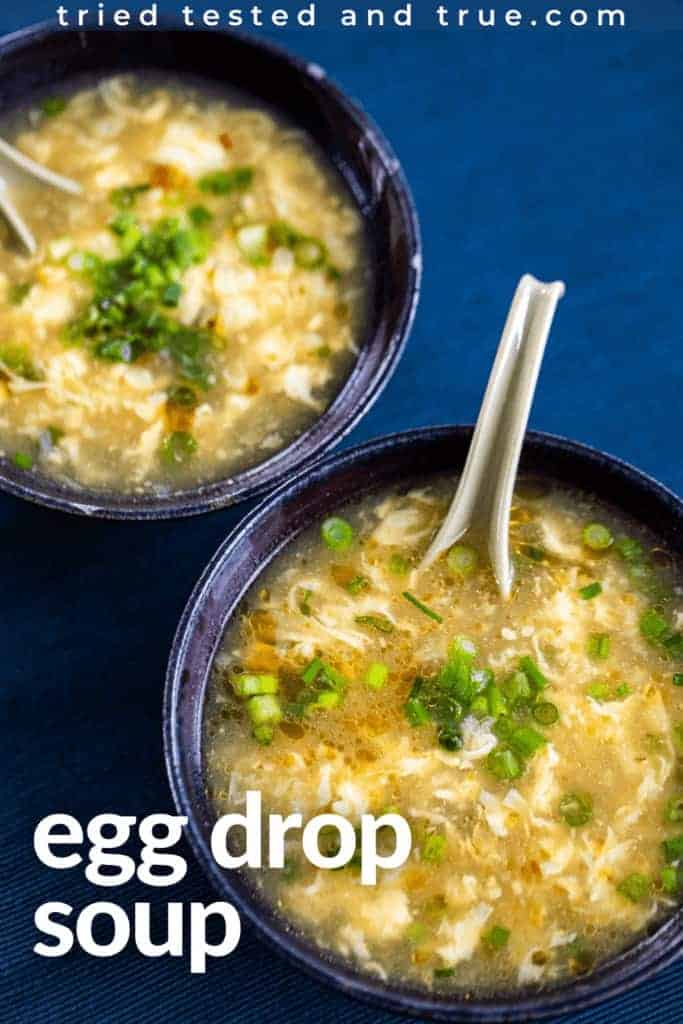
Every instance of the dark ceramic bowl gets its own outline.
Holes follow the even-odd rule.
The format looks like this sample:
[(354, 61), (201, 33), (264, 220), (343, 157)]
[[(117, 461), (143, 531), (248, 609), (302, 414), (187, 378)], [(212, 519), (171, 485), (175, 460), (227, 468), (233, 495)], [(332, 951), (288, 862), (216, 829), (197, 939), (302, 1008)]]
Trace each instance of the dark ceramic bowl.
[[(464, 463), (472, 428), (447, 426), (388, 436), (329, 458), (267, 499), (222, 545), (205, 571), (189, 601), (176, 634), (167, 675), (164, 714), (166, 761), (178, 812), (188, 817), (188, 837), (201, 865), (222, 897), (234, 903), (265, 939), (302, 968), (342, 990), (386, 1008), (438, 1020), (487, 1022), (522, 1021), (574, 1012), (632, 988), (683, 953), (683, 909), (678, 910), (627, 949), (586, 976), (549, 989), (463, 1000), (363, 976), (340, 958), (322, 952), (314, 943), (285, 927), (282, 920), (239, 873), (224, 871), (215, 864), (210, 853), (210, 834), (216, 815), (207, 797), (204, 778), (202, 733), (204, 702), (213, 659), (226, 626), (246, 591), (272, 559), (307, 526), (379, 487), (412, 484), (436, 474), (460, 472)], [(531, 432), (524, 443), (521, 471), (583, 489), (654, 530), (668, 549), (683, 559), (683, 502), (662, 486), (623, 462), (575, 442)]]
[(296, 59), (272, 45), (236, 34), (217, 31), (144, 30), (75, 32), (56, 30), (48, 25), (39, 25), (0, 39), (0, 113), (24, 103), (31, 94), (65, 87), (75, 77), (150, 69), (197, 76), (214, 85), (236, 88), (273, 108), (307, 131), (343, 178), (363, 217), (374, 275), (367, 326), (357, 361), (333, 403), (311, 427), (275, 456), (232, 477), (160, 497), (106, 493), (65, 485), (32, 471), (24, 472), (5, 459), (0, 459), (0, 487), (16, 495), (71, 512), (111, 518), (151, 519), (177, 517), (205, 512), (250, 497), (280, 482), (336, 444), (374, 403), (394, 371), (409, 333), (418, 300), (421, 271), (421, 248), (416, 211), (402, 170), (387, 141), (373, 122), (332, 83), (319, 66)]

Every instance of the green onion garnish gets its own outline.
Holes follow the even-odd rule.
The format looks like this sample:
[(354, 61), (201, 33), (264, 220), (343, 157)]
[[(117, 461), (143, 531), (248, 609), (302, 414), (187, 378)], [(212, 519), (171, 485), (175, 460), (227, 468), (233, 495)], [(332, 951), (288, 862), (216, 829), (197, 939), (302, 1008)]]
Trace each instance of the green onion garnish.
[(215, 195), (225, 195), (237, 190), (244, 190), (252, 184), (254, 172), (251, 167), (243, 166), (226, 171), (220, 170), (207, 174), (200, 178), (197, 184), (200, 190)]
[(679, 795), (670, 798), (667, 803), (665, 811), (665, 822), (675, 823), (683, 821), (683, 795)]
[(501, 780), (511, 780), (519, 777), (522, 773), (522, 765), (514, 753), (508, 749), (496, 747), (488, 754), (486, 763), (489, 770), (495, 776)]
[(378, 662), (372, 662), (368, 668), (364, 677), (364, 683), (372, 689), (381, 689), (387, 681), (389, 673), (388, 667), (384, 663)]
[(125, 209), (133, 207), (139, 195), (143, 194), (149, 190), (151, 186), (147, 183), (130, 186), (121, 186), (112, 190), (109, 197), (112, 204), (119, 209)]
[(512, 749), (519, 757), (526, 758), (532, 756), (539, 749), (544, 746), (547, 742), (546, 738), (531, 726), (518, 726), (511, 734), (508, 740), (509, 745)]
[(662, 844), (662, 849), (667, 863), (676, 863), (683, 860), (683, 834), (666, 840)]
[(534, 660), (529, 656), (525, 656), (520, 659), (520, 668), (531, 682), (537, 691), (541, 691), (548, 685), (548, 681)]
[(301, 677), (304, 683), (308, 686), (312, 684), (316, 679), (319, 673), (324, 668), (324, 664), (320, 658), (314, 658), (304, 670), (302, 673)]
[(10, 287), (8, 295), (9, 301), (15, 305), (20, 305), (28, 295), (34, 283), (30, 281), (25, 282), (15, 283)]
[(538, 723), (542, 725), (547, 726), (554, 724), (559, 720), (559, 712), (556, 705), (550, 702), (541, 702), (534, 705), (532, 711), (533, 716)]
[(602, 593), (602, 583), (595, 581), (579, 589), (578, 593), (582, 599), (589, 600), (594, 598)]
[(43, 114), (48, 117), (54, 117), (61, 113), (66, 109), (68, 102), (66, 98), (61, 96), (45, 97), (40, 104), (40, 108)]
[(582, 538), (585, 545), (593, 550), (605, 550), (611, 546), (613, 542), (613, 536), (610, 530), (602, 524), (598, 523), (590, 523), (583, 529)]
[(313, 591), (307, 588), (303, 590), (302, 596), (299, 602), (299, 609), (302, 614), (306, 616), (312, 616), (312, 610), (310, 600), (313, 595)]
[(421, 849), (422, 860), (432, 863), (440, 863), (443, 859), (446, 849), (446, 840), (443, 835), (434, 834), (427, 837), (424, 842)]
[(484, 944), (494, 951), (502, 950), (507, 944), (511, 933), (509, 929), (499, 925), (495, 925), (485, 933), (482, 937)]
[(34, 462), (33, 458), (30, 454), (22, 452), (17, 452), (14, 456), (14, 462), (17, 467), (23, 470), (29, 470), (33, 468)]
[(593, 802), (590, 794), (584, 793), (573, 792), (564, 795), (560, 801), (559, 808), (560, 814), (570, 827), (580, 827), (586, 824), (592, 819), (593, 813)]
[(408, 591), (403, 591), (402, 596), (425, 615), (438, 623), (443, 623), (443, 617), (422, 602), (414, 595)]
[(371, 614), (363, 614), (365, 615), (356, 616), (354, 621), (358, 624), (370, 627), (384, 633), (394, 633), (394, 626), (392, 622), (384, 616)]
[(188, 218), (193, 225), (198, 228), (206, 227), (212, 220), (213, 216), (209, 210), (204, 205), (195, 205), (189, 209), (187, 214)]
[(408, 573), (410, 567), (408, 561), (400, 555), (395, 553), (389, 558), (389, 571), (398, 576), (405, 575)]
[(357, 575), (345, 585), (345, 589), (354, 596), (367, 589), (370, 585), (370, 580), (366, 577), (362, 575)]
[(647, 877), (639, 873), (632, 873), (622, 880), (617, 887), (617, 891), (623, 896), (634, 903), (639, 903), (643, 901), (650, 895), (651, 889), (651, 882)]
[(672, 866), (666, 866), (661, 871), (660, 878), (661, 888), (670, 895), (676, 895), (681, 887), (681, 878), (677, 869)]
[(171, 465), (179, 465), (186, 464), (192, 457), (198, 449), (198, 445), (196, 440), (190, 433), (183, 431), (175, 431), (166, 437), (163, 442), (161, 448), (161, 454), (164, 461)]
[(333, 516), (324, 520), (321, 526), (321, 537), (329, 549), (339, 552), (348, 550), (352, 545), (354, 538), (354, 531), (351, 525), (344, 519), (337, 516)]
[(448, 552), (447, 559), (448, 569), (454, 574), (458, 576), (464, 577), (472, 575), (476, 570), (478, 565), (479, 559), (477, 551), (473, 547), (461, 544), (454, 544)]
[(599, 634), (595, 633), (590, 635), (587, 646), (587, 652), (590, 657), (597, 660), (604, 660), (609, 657), (611, 645), (610, 638), (607, 634)]
[(643, 558), (645, 553), (642, 545), (636, 540), (625, 537), (619, 539), (615, 544), (615, 549), (622, 558), (628, 562), (635, 562)]

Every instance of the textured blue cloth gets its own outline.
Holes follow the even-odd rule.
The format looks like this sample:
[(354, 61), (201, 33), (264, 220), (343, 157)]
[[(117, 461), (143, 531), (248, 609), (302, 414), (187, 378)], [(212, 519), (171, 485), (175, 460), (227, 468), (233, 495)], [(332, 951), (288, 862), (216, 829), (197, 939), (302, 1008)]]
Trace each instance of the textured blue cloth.
[[(655, 31), (644, 2), (633, 12), (650, 31), (363, 34), (352, 45), (340, 31), (275, 37), (322, 65), (373, 113), (392, 141), (412, 183), (424, 230), (426, 269), (421, 307), (406, 356), (382, 398), (347, 443), (411, 425), (473, 421), (512, 288), (523, 271), (565, 279), (569, 287), (550, 343), (532, 419), (533, 426), (586, 441), (629, 460), (681, 492), (681, 440), (682, 122), (681, 5), (659, 4), (669, 15), (668, 31)], [(111, 897), (128, 907), (152, 892), (133, 882), (118, 890), (95, 890), (80, 871), (52, 872), (38, 864), (32, 852), (32, 830), (41, 816), (59, 809), (85, 820), (104, 810), (141, 815), (171, 808), (162, 759), (160, 713), (164, 667), (175, 625), (190, 589), (209, 556), (248, 506), (182, 522), (146, 525), (88, 522), (0, 497), (2, 607), (0, 623), (4, 827), (0, 849), (2, 948), (0, 1018), (11, 1022), (87, 1024), (223, 1021), (301, 1023), (337, 1019), (353, 1024), (399, 1020), (328, 991), (265, 950), (248, 931), (231, 959), (210, 963), (206, 977), (190, 977), (186, 960), (145, 960), (131, 950), (112, 960), (95, 960), (78, 951), (55, 961), (33, 956), (33, 911), (46, 899), (62, 899), (76, 906)], [(671, 1024), (680, 1020), (681, 965), (615, 1003), (573, 1018), (574, 1022), (632, 1021)], [(193, 862), (183, 884), (150, 896), (161, 908), (167, 899), (211, 901), (212, 893)], [(0, 31), (52, 14), (52, 3), (2, 4)]]

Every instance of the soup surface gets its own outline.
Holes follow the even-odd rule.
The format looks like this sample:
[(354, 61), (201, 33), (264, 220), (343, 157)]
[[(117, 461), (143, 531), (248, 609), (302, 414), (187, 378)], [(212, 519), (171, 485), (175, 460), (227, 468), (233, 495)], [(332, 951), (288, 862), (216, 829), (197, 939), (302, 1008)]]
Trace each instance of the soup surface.
[[(402, 868), (381, 872), (377, 887), (362, 886), (355, 862), (340, 870), (316, 869), (302, 855), (299, 832), (291, 834), (285, 870), (252, 873), (282, 914), (322, 946), (348, 958), (362, 970), (410, 983), (476, 993), (547, 984), (586, 970), (627, 944), (652, 920), (676, 905), (683, 880), (683, 617), (674, 566), (652, 538), (582, 495), (529, 482), (518, 489), (511, 528), (517, 578), (511, 601), (502, 604), (480, 546), (459, 543), (427, 571), (415, 569), (443, 516), (454, 484), (442, 481), (408, 491), (369, 497), (301, 536), (263, 575), (224, 639), (215, 670), (205, 720), (207, 781), (217, 812), (241, 808), (248, 788), (262, 791), (265, 813), (339, 813), (358, 825), (362, 813), (399, 812), (412, 827), (412, 852)], [(338, 832), (321, 839), (335, 853)]]
[(10, 244), (6, 226), (0, 275), (0, 450), (24, 469), (37, 469), (97, 489), (130, 491), (174, 489), (224, 477), (268, 459), (313, 423), (331, 402), (350, 369), (363, 327), (368, 289), (368, 272), (360, 216), (340, 182), (305, 135), (242, 99), (226, 99), (197, 86), (139, 77), (118, 77), (63, 98), (52, 96), (3, 125), (3, 131), (25, 154), (82, 185), (82, 194), (74, 197), (44, 186), (19, 193), (18, 203), (36, 237), (38, 254), (31, 258)]

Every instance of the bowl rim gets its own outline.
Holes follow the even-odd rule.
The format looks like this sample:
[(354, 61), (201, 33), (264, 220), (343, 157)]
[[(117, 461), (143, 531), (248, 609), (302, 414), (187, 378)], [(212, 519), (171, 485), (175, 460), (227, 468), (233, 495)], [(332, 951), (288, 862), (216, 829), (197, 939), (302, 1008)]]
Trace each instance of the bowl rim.
[[(199, 815), (189, 791), (190, 752), (184, 750), (180, 732), (181, 713), (188, 681), (185, 663), (187, 647), (215, 580), (222, 575), (240, 543), (295, 496), (313, 497), (331, 477), (369, 458), (378, 459), (388, 449), (400, 449), (406, 459), (414, 442), (436, 442), (471, 436), (473, 427), (460, 425), (417, 428), (381, 436), (328, 456), (270, 494), (231, 530), (206, 566), (189, 597), (175, 633), (167, 669), (163, 705), (163, 738), (165, 763), (173, 800), (178, 813), (187, 817), (186, 836), (204, 874), (222, 898), (228, 898), (270, 946), (308, 974), (338, 990), (385, 1010), (440, 1021), (469, 1021), (485, 1024), (542, 1019), (586, 1009), (630, 990), (683, 956), (683, 904), (626, 948), (587, 975), (553, 987), (517, 997), (500, 993), (487, 999), (446, 998), (415, 987), (391, 985), (353, 969), (343, 958), (331, 955), (287, 926), (265, 901), (258, 903), (246, 885), (240, 886), (238, 872), (225, 872), (216, 865), (198, 821)], [(529, 430), (524, 441), (545, 452), (567, 453), (595, 466), (608, 464), (622, 482), (648, 492), (674, 516), (683, 520), (683, 500), (657, 480), (627, 462), (591, 446), (557, 435)], [(230, 597), (228, 618), (265, 567), (291, 540), (291, 530), (287, 535), (250, 576)], [(205, 674), (198, 684), (200, 696), (195, 714), (202, 728), (205, 689), (216, 653), (216, 641)]]
[[(144, 521), (187, 517), (212, 511), (269, 493), (287, 479), (319, 461), (348, 434), (371, 409), (393, 376), (410, 337), (421, 293), (423, 262), (423, 249), (418, 212), (405, 172), (386, 136), (362, 105), (350, 95), (319, 65), (265, 39), (232, 29), (183, 30), (172, 16), (161, 20), (159, 28), (60, 29), (47, 19), (0, 36), (0, 59), (30, 46), (44, 44), (64, 35), (84, 36), (108, 33), (183, 37), (218, 36), (230, 43), (264, 54), (271, 61), (299, 76), (311, 91), (323, 96), (364, 136), (380, 164), (395, 196), (398, 218), (406, 245), (407, 275), (405, 289), (383, 352), (376, 356), (365, 388), (345, 410), (345, 397), (361, 370), (357, 356), (342, 384), (323, 413), (285, 447), (268, 458), (230, 476), (169, 494), (134, 496), (126, 492), (102, 492), (79, 485), (67, 485), (46, 475), (18, 469), (7, 458), (0, 458), (0, 490), (41, 505), (74, 514), (108, 519)], [(369, 327), (363, 345), (370, 345), (378, 334)], [(365, 220), (355, 195), (353, 200)], [(312, 449), (306, 446), (314, 434)], [(155, 67), (153, 58), (146, 67)]]

